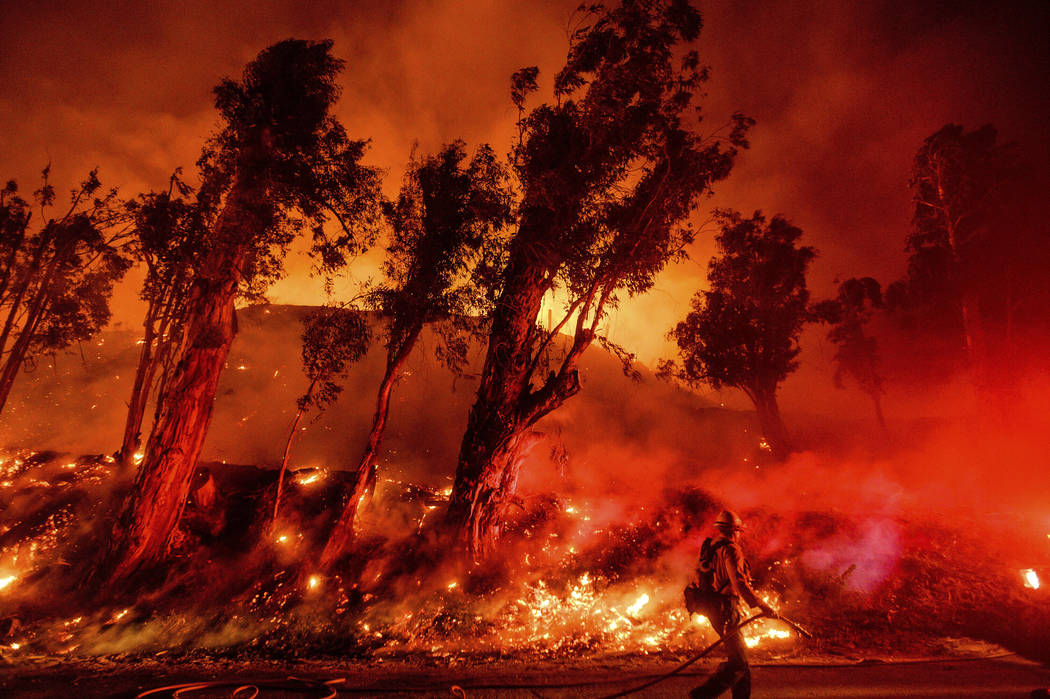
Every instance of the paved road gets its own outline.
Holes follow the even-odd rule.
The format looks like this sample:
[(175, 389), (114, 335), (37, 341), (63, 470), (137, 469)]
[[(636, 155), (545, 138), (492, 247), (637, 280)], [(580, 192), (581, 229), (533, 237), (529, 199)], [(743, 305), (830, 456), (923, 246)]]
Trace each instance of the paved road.
[[(355, 666), (342, 663), (249, 667), (236, 663), (198, 667), (177, 665), (147, 667), (59, 665), (35, 668), (11, 666), (0, 667), (0, 696), (14, 699), (115, 697), (131, 699), (146, 689), (193, 681), (223, 680), (236, 683), (221, 691), (187, 693), (185, 698), (231, 697), (234, 686), (254, 680), (277, 685), (290, 675), (317, 680), (345, 677), (338, 696), (375, 697), (383, 696), (449, 697), (452, 684), (462, 685), (467, 697), (571, 697), (593, 699), (638, 685), (638, 675), (660, 673), (672, 668), (672, 664), (653, 662), (626, 668), (611, 660), (602, 667), (594, 665), (578, 669), (567, 663), (538, 666), (520, 662), (451, 667), (388, 665)], [(753, 671), (754, 698), (872, 699), (910, 697), (950, 697), (954, 699), (997, 699), (1030, 697), (1033, 690), (1050, 686), (1050, 668), (1011, 657), (973, 661), (943, 661), (904, 664), (876, 663), (853, 666), (759, 666)], [(688, 690), (701, 682), (705, 667), (697, 673), (676, 677), (632, 697), (686, 697)], [(323, 694), (272, 690), (261, 684), (259, 699), (317, 697)]]
[[(787, 699), (803, 698), (874, 699), (905, 697), (950, 697), (954, 699), (1004, 699), (1010, 697), (1030, 697), (1032, 690), (1050, 686), (1050, 668), (1010, 658), (990, 661), (945, 662), (901, 665), (877, 664), (849, 667), (758, 667), (753, 670), (753, 697)], [(652, 693), (633, 696), (685, 696), (689, 689), (699, 683), (700, 679), (691, 677), (665, 683), (652, 689)]]

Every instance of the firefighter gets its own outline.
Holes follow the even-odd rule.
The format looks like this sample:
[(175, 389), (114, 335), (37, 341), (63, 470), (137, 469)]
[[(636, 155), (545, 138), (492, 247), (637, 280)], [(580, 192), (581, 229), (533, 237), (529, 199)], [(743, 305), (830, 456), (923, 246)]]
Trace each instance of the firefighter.
[(701, 569), (710, 566), (715, 590), (719, 595), (718, 604), (711, 610), (709, 619), (713, 628), (724, 641), (727, 659), (705, 682), (690, 693), (692, 699), (715, 698), (731, 689), (733, 699), (749, 699), (751, 679), (745, 641), (737, 628), (741, 621), (740, 600), (752, 607), (758, 607), (767, 617), (778, 618), (778, 614), (771, 606), (758, 597), (751, 585), (749, 567), (739, 544), (740, 533), (744, 523), (737, 514), (729, 510), (723, 510), (714, 523), (719, 535), (710, 549), (713, 553), (710, 561), (700, 560)]

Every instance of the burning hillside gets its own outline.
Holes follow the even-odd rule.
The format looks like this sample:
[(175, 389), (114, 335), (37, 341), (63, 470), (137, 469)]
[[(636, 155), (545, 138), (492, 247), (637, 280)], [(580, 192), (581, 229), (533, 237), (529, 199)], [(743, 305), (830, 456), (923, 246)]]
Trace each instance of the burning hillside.
[[(537, 493), (523, 498), (504, 535), (505, 555), (466, 569), (439, 546), (435, 513), (449, 493), (386, 479), (380, 482), (348, 565), (324, 575), (314, 567), (323, 532), (350, 480), (345, 472), (304, 469), (292, 473), (277, 522), (270, 521), (276, 474), (271, 470), (210, 463), (200, 468), (167, 573), (143, 579), (102, 606), (69, 591), (95, 553), (99, 533), (83, 525), (102, 511), (115, 472), (109, 459), (22, 452), (5, 454), (3, 488), (10, 499), (0, 531), (0, 576), (5, 657), (214, 653), (250, 657), (561, 657), (595, 654), (661, 654), (689, 652), (716, 639), (704, 617), (689, 617), (682, 606), (682, 586), (693, 574), (698, 541), (721, 504), (710, 492), (690, 487), (664, 492), (658, 500), (610, 515), (607, 502)], [(769, 601), (813, 630), (816, 639), (803, 643), (781, 623), (767, 620), (748, 628), (745, 641), (781, 658), (826, 653), (929, 653), (950, 636), (966, 635), (999, 643), (1032, 656), (1045, 658), (1048, 604), (1040, 578), (1050, 572), (1050, 558), (1035, 541), (1003, 548), (979, 533), (983, 527), (954, 527), (902, 517), (811, 511), (782, 512), (774, 506), (749, 511), (748, 549), (754, 552), (756, 582)]]
[[(372, 499), (364, 509), (350, 556), (328, 572), (316, 563), (339, 507), (353, 487), (352, 472), (337, 467), (349, 440), (332, 438), (336, 426), (363, 418), (351, 391), (315, 424), (291, 464), (275, 520), (278, 439), (263, 439), (289, 420), (301, 379), (283, 347), (301, 310), (261, 307), (244, 313), (208, 449), (212, 456), (264, 455), (263, 466), (237, 466), (213, 459), (199, 465), (166, 568), (148, 572), (101, 601), (80, 584), (104, 543), (112, 507), (129, 485), (114, 458), (22, 449), (3, 453), (0, 483), (7, 504), (0, 518), (0, 587), (2, 650), (6, 657), (183, 656), (201, 653), (266, 658), (349, 656), (365, 658), (579, 657), (597, 654), (658, 655), (687, 653), (717, 639), (706, 619), (685, 613), (681, 590), (694, 573), (699, 542), (727, 497), (744, 509), (750, 525), (745, 539), (758, 587), (770, 602), (815, 632), (813, 641), (802, 641), (783, 624), (767, 619), (746, 628), (746, 644), (781, 658), (817, 654), (928, 653), (942, 647), (945, 638), (964, 635), (999, 643), (1034, 657), (1046, 658), (1048, 540), (1031, 508), (1039, 493), (1019, 494), (1002, 478), (946, 485), (930, 463), (959, 457), (993, 458), (988, 445), (1004, 443), (1004, 435), (981, 435), (943, 426), (891, 457), (857, 455), (850, 461), (806, 453), (784, 465), (773, 465), (742, 414), (708, 409), (702, 412), (705, 429), (724, 433), (713, 451), (704, 431), (680, 431), (677, 426), (699, 418), (674, 389), (652, 379), (629, 384), (637, 403), (661, 407), (658, 420), (618, 410), (611, 397), (628, 386), (615, 359), (598, 356), (586, 375), (590, 396), (572, 413), (577, 425), (594, 426), (583, 434), (552, 425), (554, 453), (533, 452), (532, 475), (505, 516), (499, 555), (468, 565), (442, 543), (441, 516), (451, 491), (449, 475), (432, 467), (450, 459), (448, 406), (418, 402), (440, 383), (458, 381), (431, 362), (420, 362), (405, 380), (429, 382), (407, 396), (395, 417), (415, 421), (396, 431)], [(125, 372), (128, 358), (113, 342), (89, 364), (99, 378)], [(1036, 458), (1031, 426), (1018, 424), (1010, 441), (1017, 462)], [(379, 364), (371, 358), (353, 382), (369, 383)], [(688, 474), (699, 453), (710, 464), (738, 463)], [(60, 374), (51, 387), (40, 377), (37, 395), (50, 395), (67, 380)], [(1011, 516), (1004, 509), (1010, 501), (1030, 503)], [(603, 453), (605, 479), (593, 471)], [(617, 436), (594, 444), (593, 433)]]

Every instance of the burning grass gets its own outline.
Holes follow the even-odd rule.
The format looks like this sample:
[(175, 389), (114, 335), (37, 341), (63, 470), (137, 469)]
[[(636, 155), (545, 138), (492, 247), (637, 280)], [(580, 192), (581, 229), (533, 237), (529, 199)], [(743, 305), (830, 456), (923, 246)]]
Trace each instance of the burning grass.
[[(135, 654), (264, 656), (285, 658), (337, 656), (437, 658), (682, 653), (697, 649), (716, 638), (704, 619), (685, 615), (680, 591), (692, 573), (699, 541), (721, 504), (698, 487), (666, 492), (658, 502), (612, 513), (604, 503), (539, 496), (524, 499), (507, 520), (500, 558), (469, 566), (446, 555), (435, 524), (448, 492), (381, 480), (350, 559), (328, 577), (311, 567), (349, 480), (343, 472), (312, 469), (293, 473), (278, 522), (270, 523), (275, 473), (265, 469), (211, 464), (199, 471), (169, 567), (139, 579), (132, 590), (111, 595), (102, 606), (77, 583), (97, 549), (104, 514), (115, 471), (110, 459), (21, 452), (4, 455), (0, 471), (7, 507), (0, 518), (0, 650), (5, 657)], [(919, 652), (935, 638), (962, 634), (995, 642), (1046, 660), (1050, 610), (1039, 576), (1050, 568), (1048, 558), (1020, 560), (1011, 550), (1038, 550), (1038, 546), (1005, 548), (969, 527), (951, 528), (891, 517), (858, 517), (829, 512), (782, 513), (772, 509), (747, 513), (753, 525), (745, 539), (758, 585), (776, 606), (814, 631), (813, 650), (836, 653)], [(802, 652), (802, 646), (781, 624), (765, 621), (748, 628), (747, 643), (784, 656)]]

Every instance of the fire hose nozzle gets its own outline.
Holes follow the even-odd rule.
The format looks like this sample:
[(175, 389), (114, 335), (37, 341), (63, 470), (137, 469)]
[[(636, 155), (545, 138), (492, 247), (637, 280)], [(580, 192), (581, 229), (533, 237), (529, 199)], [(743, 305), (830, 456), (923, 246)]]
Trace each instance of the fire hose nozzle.
[(765, 615), (766, 616), (773, 619), (777, 619), (783, 622), (787, 625), (799, 635), (810, 640), (814, 637), (810, 632), (800, 625), (786, 617), (777, 613), (777, 616)]

